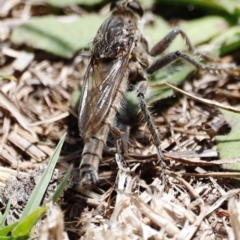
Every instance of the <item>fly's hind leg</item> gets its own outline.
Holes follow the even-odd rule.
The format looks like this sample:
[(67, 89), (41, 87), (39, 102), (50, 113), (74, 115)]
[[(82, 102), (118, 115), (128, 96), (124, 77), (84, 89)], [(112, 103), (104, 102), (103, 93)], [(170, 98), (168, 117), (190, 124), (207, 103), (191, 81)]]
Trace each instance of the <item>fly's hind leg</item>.
[(162, 170), (162, 178), (163, 186), (167, 185), (166, 184), (166, 175), (165, 170), (166, 166), (165, 164), (164, 157), (160, 144), (160, 140), (158, 135), (150, 113), (147, 107), (147, 105), (145, 99), (144, 99), (147, 87), (147, 82), (148, 81), (144, 80), (139, 83), (139, 85), (137, 91), (140, 104), (140, 107), (143, 114), (145, 120), (152, 136), (152, 137), (154, 144), (156, 147), (158, 159), (160, 163)]
[(124, 154), (125, 150), (124, 149), (125, 147), (122, 139), (122, 135), (121, 131), (117, 128), (115, 127), (111, 127), (111, 132), (116, 140), (116, 160), (119, 166), (124, 167), (124, 168), (128, 166), (127, 165), (125, 161), (124, 160)]
[(239, 75), (240, 71), (240, 68), (236, 66), (207, 65), (200, 62), (193, 57), (189, 55), (186, 53), (180, 51), (176, 51), (174, 52), (173, 52), (166, 54), (155, 61), (152, 64), (147, 70), (147, 73), (150, 74), (160, 69), (174, 61), (181, 58), (181, 59), (185, 60), (193, 65), (197, 68), (203, 70), (215, 73), (220, 73), (225, 72), (229, 74), (235, 75)]

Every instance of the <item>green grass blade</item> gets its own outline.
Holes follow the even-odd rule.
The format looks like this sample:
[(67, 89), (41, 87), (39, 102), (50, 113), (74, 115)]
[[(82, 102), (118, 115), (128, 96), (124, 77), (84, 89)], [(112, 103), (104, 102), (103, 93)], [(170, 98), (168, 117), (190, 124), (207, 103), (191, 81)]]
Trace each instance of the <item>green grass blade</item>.
[(1, 72), (0, 73), (0, 78), (11, 81), (15, 81), (16, 82), (17, 81), (15, 77), (7, 74), (5, 74)]
[(6, 208), (4, 213), (0, 218), (0, 229), (4, 227), (5, 225), (5, 221), (9, 212), (11, 204), (11, 201), (9, 200)]
[(14, 227), (20, 222), (18, 221), (16, 222), (11, 224), (1, 229), (0, 230), (0, 239), (2, 239), (2, 237), (7, 235), (10, 231), (13, 231), (11, 230), (15, 228)]
[(9, 236), (5, 237), (1, 237), (0, 239), (3, 240), (26, 240), (30, 238), (28, 236), (20, 237), (16, 237)]
[(52, 176), (54, 169), (59, 157), (60, 152), (66, 136), (66, 132), (59, 142), (54, 153), (50, 160), (47, 168), (43, 174), (39, 182), (34, 189), (24, 210), (20, 219), (20, 221), (27, 217), (30, 214), (38, 208), (40, 204), (44, 194), (48, 186)]
[(68, 170), (63, 179), (57, 188), (55, 192), (50, 201), (56, 202), (61, 193), (63, 192), (66, 185), (68, 181), (68, 180), (70, 177), (72, 169), (72, 165)]
[(14, 237), (29, 236), (30, 232), (32, 228), (40, 217), (47, 211), (47, 207), (45, 206), (40, 208), (39, 208), (33, 212), (29, 215), (16, 226), (12, 232), (12, 236)]

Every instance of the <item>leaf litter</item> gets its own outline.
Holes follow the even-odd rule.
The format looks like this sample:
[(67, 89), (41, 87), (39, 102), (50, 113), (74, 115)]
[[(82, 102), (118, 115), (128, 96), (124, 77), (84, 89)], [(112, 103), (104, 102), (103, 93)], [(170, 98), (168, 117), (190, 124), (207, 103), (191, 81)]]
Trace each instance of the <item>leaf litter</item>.
[[(239, 163), (239, 154), (229, 154), (227, 158), (220, 159), (216, 138), (220, 139), (229, 132), (235, 131), (234, 126), (221, 112), (217, 107), (225, 106), (230, 110), (240, 109), (231, 106), (239, 104), (239, 76), (215, 75), (202, 72), (197, 74), (188, 74), (187, 81), (181, 81), (181, 89), (190, 95), (179, 93), (174, 90), (174, 95), (157, 101), (150, 101), (152, 114), (161, 140), (161, 146), (164, 151), (167, 167), (168, 180), (167, 187), (163, 189), (160, 177), (161, 169), (157, 161), (157, 156), (148, 130), (140, 115), (131, 116), (125, 115), (119, 117), (119, 127), (124, 133), (123, 139), (127, 144), (127, 153), (125, 160), (128, 166), (122, 166), (116, 151), (114, 138), (109, 136), (100, 167), (99, 187), (95, 192), (89, 191), (82, 192), (71, 187), (71, 183), (66, 191), (63, 199), (59, 200), (60, 209), (56, 206), (51, 207), (43, 224), (43, 230), (39, 227), (34, 229), (42, 240), (46, 236), (62, 236), (62, 239), (231, 239), (239, 239), (239, 184), (236, 178), (240, 176), (238, 172), (223, 172), (221, 164)], [(16, 46), (9, 42), (10, 33), (18, 24), (12, 20), (18, 19), (22, 22), (27, 22), (32, 16), (41, 14), (36, 9), (37, 3), (33, 3), (34, 15), (27, 4), (21, 2), (5, 8), (9, 12), (1, 13), (5, 17), (0, 23), (6, 30), (2, 38), (0, 57), (1, 66), (0, 72), (17, 79), (16, 83), (1, 76), (0, 83), (0, 119), (1, 123), (0, 154), (0, 204), (3, 209), (10, 198), (14, 200), (6, 224), (12, 223), (11, 216), (19, 217), (35, 184), (35, 180), (29, 181), (42, 173), (39, 169), (46, 163), (52, 155), (59, 139), (68, 132), (57, 167), (63, 175), (72, 163), (77, 168), (72, 174), (73, 182), (78, 173), (77, 169), (80, 160), (83, 143), (78, 134), (76, 112), (71, 106), (71, 94), (82, 85), (83, 77), (88, 61), (88, 57), (75, 52), (73, 58), (64, 60), (42, 52), (20, 46)], [(231, 57), (221, 58), (221, 63), (229, 63), (236, 60)], [(43, 4), (42, 12), (48, 12), (48, 6)], [(152, 87), (160, 87), (154, 82)], [(199, 98), (206, 102), (198, 102)], [(59, 182), (59, 176), (55, 176)]]

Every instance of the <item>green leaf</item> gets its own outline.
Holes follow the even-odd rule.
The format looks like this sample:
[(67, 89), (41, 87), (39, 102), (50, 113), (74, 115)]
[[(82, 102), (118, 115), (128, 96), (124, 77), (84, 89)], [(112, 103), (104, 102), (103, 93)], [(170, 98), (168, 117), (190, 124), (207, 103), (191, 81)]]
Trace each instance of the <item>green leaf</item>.
[(236, 11), (240, 8), (238, 0), (220, 0), (222, 1), (216, 0), (170, 0), (172, 1), (166, 0), (161, 0), (161, 3), (163, 3), (171, 5), (188, 5), (204, 9), (211, 13), (216, 13), (220, 15), (226, 15), (230, 16), (236, 13)]
[[(240, 11), (240, 4), (238, 0), (234, 0), (228, 1), (230, 0), (223, 0), (219, 1), (215, 0), (216, 3), (227, 11), (231, 14), (236, 14), (239, 9)], [(205, 0), (206, 2), (208, 1), (206, 0)]]
[(21, 221), (19, 223), (14, 229), (12, 232), (12, 236), (14, 237), (25, 236), (29, 236), (30, 232), (32, 228), (40, 217), (47, 211), (47, 207), (45, 206), (37, 209), (28, 216)]
[(60, 20), (53, 16), (48, 16), (35, 18), (24, 24), (14, 29), (12, 33), (10, 38), (13, 43), (19, 45), (24, 44), (33, 48), (40, 49), (65, 58), (70, 58), (81, 49), (87, 46), (93, 39), (98, 29), (103, 21), (103, 19), (96, 15), (90, 15), (90, 14), (84, 17), (75, 19), (74, 21), (64, 22)]
[(18, 226), (16, 225), (20, 222), (18, 221), (16, 222), (11, 224), (6, 226), (7, 227), (5, 227), (1, 229), (0, 230), (0, 239), (4, 236), (6, 236), (11, 230), (12, 232), (12, 228), (13, 230), (15, 226)]
[[(239, 114), (224, 110), (220, 110), (224, 116), (225, 120), (229, 123), (232, 128), (230, 133), (226, 135), (216, 137), (217, 145), (219, 151), (220, 159), (228, 159), (239, 158), (240, 156), (240, 148), (239, 150), (240, 142), (240, 114)], [(234, 163), (232, 164), (223, 164), (223, 169), (233, 170), (238, 171), (240, 170), (240, 163)], [(236, 106), (236, 107), (240, 107), (240, 106)]]
[(234, 26), (236, 27), (232, 27), (217, 37), (213, 39), (211, 43), (214, 45), (219, 47), (221, 56), (222, 55), (225, 55), (231, 52), (238, 50), (240, 47), (240, 26)]
[(1, 237), (0, 239), (3, 240), (26, 240), (30, 238), (27, 236), (22, 236), (18, 237), (6, 236), (8, 237), (4, 236), (6, 237)]
[(1, 216), (0, 217), (0, 229), (4, 227), (5, 225), (5, 221), (9, 212), (11, 204), (11, 200), (9, 200), (3, 215)]
[(155, 15), (153, 24), (149, 25), (148, 25), (144, 28), (144, 32), (149, 42), (150, 46), (151, 47), (155, 45), (160, 40), (165, 36), (173, 29), (163, 18), (156, 16)]
[(217, 16), (206, 16), (208, 17), (204, 17), (189, 21), (181, 21), (179, 25), (185, 31), (193, 45), (198, 45), (207, 42), (220, 34), (225, 32), (228, 27), (228, 23), (227, 22), (223, 17)]
[(177, 86), (183, 83), (187, 78), (191, 72), (193, 72), (194, 68), (190, 63), (182, 62), (175, 62), (174, 64), (167, 66), (164, 68), (160, 70), (155, 74), (154, 74), (150, 84), (151, 93), (149, 97), (147, 99), (147, 103), (151, 105), (153, 103), (162, 99), (172, 96), (175, 92), (170, 88), (166, 86), (162, 86), (161, 84), (165, 82), (167, 82)]
[(24, 219), (30, 214), (33, 212), (39, 207), (42, 200), (44, 194), (48, 186), (52, 176), (54, 169), (59, 157), (60, 152), (66, 136), (66, 134), (64, 134), (64, 135), (60, 140), (56, 148), (54, 153), (50, 160), (48, 165), (39, 182), (35, 187), (27, 203), (20, 219), (20, 221)]
[[(64, 7), (78, 5), (82, 5), (91, 6), (102, 3), (103, 3), (107, 2), (103, 0), (32, 0), (32, 2), (41, 2), (58, 7)], [(155, 0), (139, 0), (139, 2), (143, 8), (149, 8), (154, 4)]]
[(103, 2), (103, 0), (32, 0), (32, 2), (43, 2), (48, 4), (51, 5), (58, 7), (64, 7), (76, 5), (89, 5), (89, 6)]
[(155, 0), (138, 0), (138, 1), (144, 9), (152, 7), (155, 2)]

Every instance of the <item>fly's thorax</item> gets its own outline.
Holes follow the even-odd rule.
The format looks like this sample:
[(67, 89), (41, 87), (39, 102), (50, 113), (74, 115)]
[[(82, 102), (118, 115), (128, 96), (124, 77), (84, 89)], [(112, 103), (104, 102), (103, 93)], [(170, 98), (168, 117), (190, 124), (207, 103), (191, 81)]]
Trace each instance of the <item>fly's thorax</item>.
[(136, 38), (136, 36), (138, 31), (138, 27), (135, 21), (134, 21), (129, 17), (121, 16), (117, 15), (113, 16), (106, 20), (100, 28), (93, 42), (93, 53), (96, 58), (109, 58), (111, 59), (126, 55), (130, 38)]

